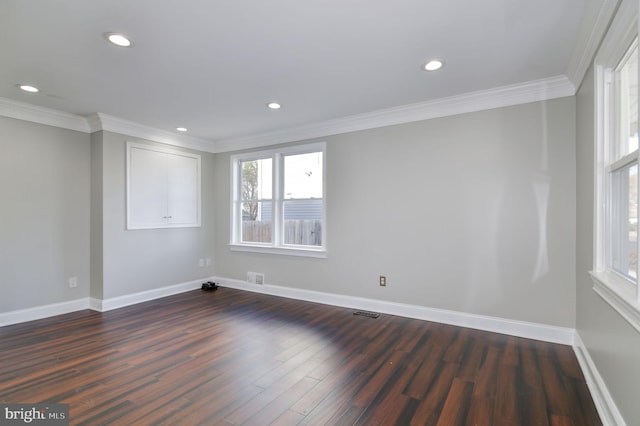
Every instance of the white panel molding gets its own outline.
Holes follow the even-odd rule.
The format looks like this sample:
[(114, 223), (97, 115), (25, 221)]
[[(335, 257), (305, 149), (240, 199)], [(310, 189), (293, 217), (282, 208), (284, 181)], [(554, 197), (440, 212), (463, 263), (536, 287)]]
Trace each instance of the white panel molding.
[(574, 329), (500, 318), (466, 313), (386, 301), (286, 287), (269, 284), (260, 285), (250, 284), (245, 281), (220, 277), (215, 277), (213, 281), (224, 287), (232, 288), (300, 300), (342, 307), (365, 310), (464, 327), (555, 343), (573, 345), (575, 333)]
[(578, 332), (575, 332), (575, 341), (573, 348), (591, 394), (602, 422), (606, 426), (625, 426), (626, 424), (613, 399), (609, 391), (596, 366)]
[[(157, 146), (126, 141), (126, 225), (128, 230), (195, 227), (201, 227), (201, 155)], [(172, 193), (171, 188), (175, 191), (178, 187), (180, 194), (195, 194), (195, 202), (190, 202), (184, 197)], [(171, 174), (183, 177), (180, 185), (170, 179)], [(182, 172), (180, 167), (186, 167), (184, 161), (188, 162), (189, 172)], [(149, 203), (149, 194), (160, 194)], [(176, 163), (183, 162), (182, 166), (176, 168)]]
[(16, 101), (5, 98), (0, 98), (0, 116), (12, 118), (66, 129), (89, 133), (89, 124), (86, 117), (57, 110), (38, 106), (31, 104)]
[(245, 137), (216, 141), (216, 152), (225, 152), (303, 140), (412, 122), (527, 103), (571, 96), (575, 94), (575, 87), (565, 75), (506, 86), (413, 104), (340, 118), (310, 125)]
[(88, 119), (92, 133), (101, 130), (124, 134), (133, 137), (149, 140), (160, 143), (207, 152), (215, 153), (215, 143), (207, 140), (181, 135), (139, 124), (134, 122), (100, 113), (96, 113), (91, 115)]
[(614, 15), (621, 0), (602, 0), (600, 7), (596, 13), (585, 17), (581, 25), (583, 36), (579, 36), (567, 69), (567, 76), (577, 89), (579, 87), (587, 71), (591, 65), (593, 59)]
[(211, 280), (211, 278), (203, 278), (201, 279), (182, 283), (158, 288), (146, 291), (120, 296), (101, 300), (99, 299), (92, 299), (91, 308), (97, 311), (103, 312), (152, 300), (185, 292), (194, 290), (200, 288), (202, 283)]
[(46, 318), (58, 315), (65, 314), (81, 310), (89, 309), (90, 305), (89, 298), (82, 298), (74, 300), (29, 308), (2, 313), (0, 313), (0, 327), (30, 321)]

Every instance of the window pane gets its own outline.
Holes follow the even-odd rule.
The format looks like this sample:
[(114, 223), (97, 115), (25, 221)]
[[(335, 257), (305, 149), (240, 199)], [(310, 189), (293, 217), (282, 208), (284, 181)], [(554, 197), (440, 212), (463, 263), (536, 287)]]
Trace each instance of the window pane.
[(241, 202), (241, 209), (242, 219), (241, 242), (251, 242), (272, 243), (272, 201), (263, 201)]
[(620, 145), (616, 159), (632, 152), (638, 149), (638, 49), (636, 45), (618, 67), (617, 76), (619, 87), (618, 106), (619, 114), (618, 125), (619, 141)]
[(288, 199), (323, 198), (323, 152), (314, 152), (303, 154), (284, 156), (284, 198)]
[(307, 199), (305, 200), (286, 201), (283, 203), (284, 223), (284, 244), (293, 245), (322, 246), (322, 225), (323, 203), (323, 199)]
[(263, 159), (248, 161), (240, 161), (241, 179), (241, 200), (259, 200), (272, 198), (272, 158)]
[(612, 173), (611, 190), (612, 197), (611, 202), (611, 265), (612, 269), (629, 278), (637, 278), (637, 256), (638, 190), (637, 186), (638, 178), (638, 165), (634, 164)]
[(298, 256), (303, 250), (314, 252), (311, 257), (323, 252), (326, 243), (323, 239), (323, 233), (326, 234), (326, 222), (324, 208), (324, 142), (297, 147), (286, 147), (281, 150), (272, 150), (232, 156), (232, 216), (231, 243), (239, 245), (245, 244), (254, 246), (250, 250), (275, 248), (283, 253), (289, 252)]

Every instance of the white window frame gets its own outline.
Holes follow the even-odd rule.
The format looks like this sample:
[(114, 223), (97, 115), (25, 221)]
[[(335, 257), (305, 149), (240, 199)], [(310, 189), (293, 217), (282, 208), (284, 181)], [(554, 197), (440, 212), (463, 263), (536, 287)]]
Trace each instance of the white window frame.
[(609, 201), (610, 197), (610, 175), (612, 171), (619, 170), (626, 165), (638, 162), (638, 150), (632, 155), (627, 155), (616, 161), (609, 163), (608, 159), (611, 143), (617, 135), (616, 124), (612, 122), (618, 112), (615, 103), (616, 99), (612, 93), (616, 69), (638, 36), (638, 1), (623, 1), (595, 59), (595, 116), (596, 120), (595, 189), (594, 256), (593, 262), (594, 268), (590, 273), (594, 285), (593, 289), (639, 332), (640, 330), (640, 285), (637, 278), (634, 282), (608, 268), (610, 249), (608, 230), (611, 222)]
[[(231, 180), (230, 243), (230, 250), (239, 251), (323, 258), (327, 257), (327, 216), (326, 157), (326, 142), (313, 143), (231, 155)], [(284, 201), (284, 156), (309, 153), (322, 152), (323, 184), (323, 192), (322, 227), (321, 246), (287, 245), (282, 242), (282, 230), (284, 219), (282, 206)], [(242, 225), (241, 214), (238, 209), (238, 202), (241, 196), (241, 172), (239, 164), (243, 162), (271, 158), (272, 162), (273, 237), (271, 243), (245, 242), (241, 241), (241, 229)]]

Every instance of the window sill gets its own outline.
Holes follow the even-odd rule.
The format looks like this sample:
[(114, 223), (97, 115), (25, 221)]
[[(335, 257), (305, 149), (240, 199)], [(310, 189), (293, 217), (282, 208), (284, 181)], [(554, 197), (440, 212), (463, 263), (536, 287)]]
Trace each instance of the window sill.
[(319, 258), (327, 258), (327, 251), (323, 248), (316, 249), (312, 248), (299, 248), (277, 247), (272, 247), (244, 244), (230, 244), (229, 246), (231, 251), (245, 252), (258, 253), (271, 254), (293, 256)]
[(611, 273), (590, 271), (589, 273), (594, 284), (593, 290), (605, 300), (610, 305), (628, 322), (640, 333), (640, 304), (636, 298), (636, 289), (630, 284), (623, 279)]

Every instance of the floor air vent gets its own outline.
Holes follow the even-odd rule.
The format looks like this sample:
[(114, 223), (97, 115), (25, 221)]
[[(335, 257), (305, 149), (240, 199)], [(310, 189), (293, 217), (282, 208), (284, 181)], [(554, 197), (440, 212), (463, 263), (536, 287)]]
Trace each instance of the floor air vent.
[(355, 314), (353, 315), (358, 315), (367, 317), (372, 318), (377, 318), (381, 315), (378, 313), (366, 311), (357, 311), (353, 313)]

